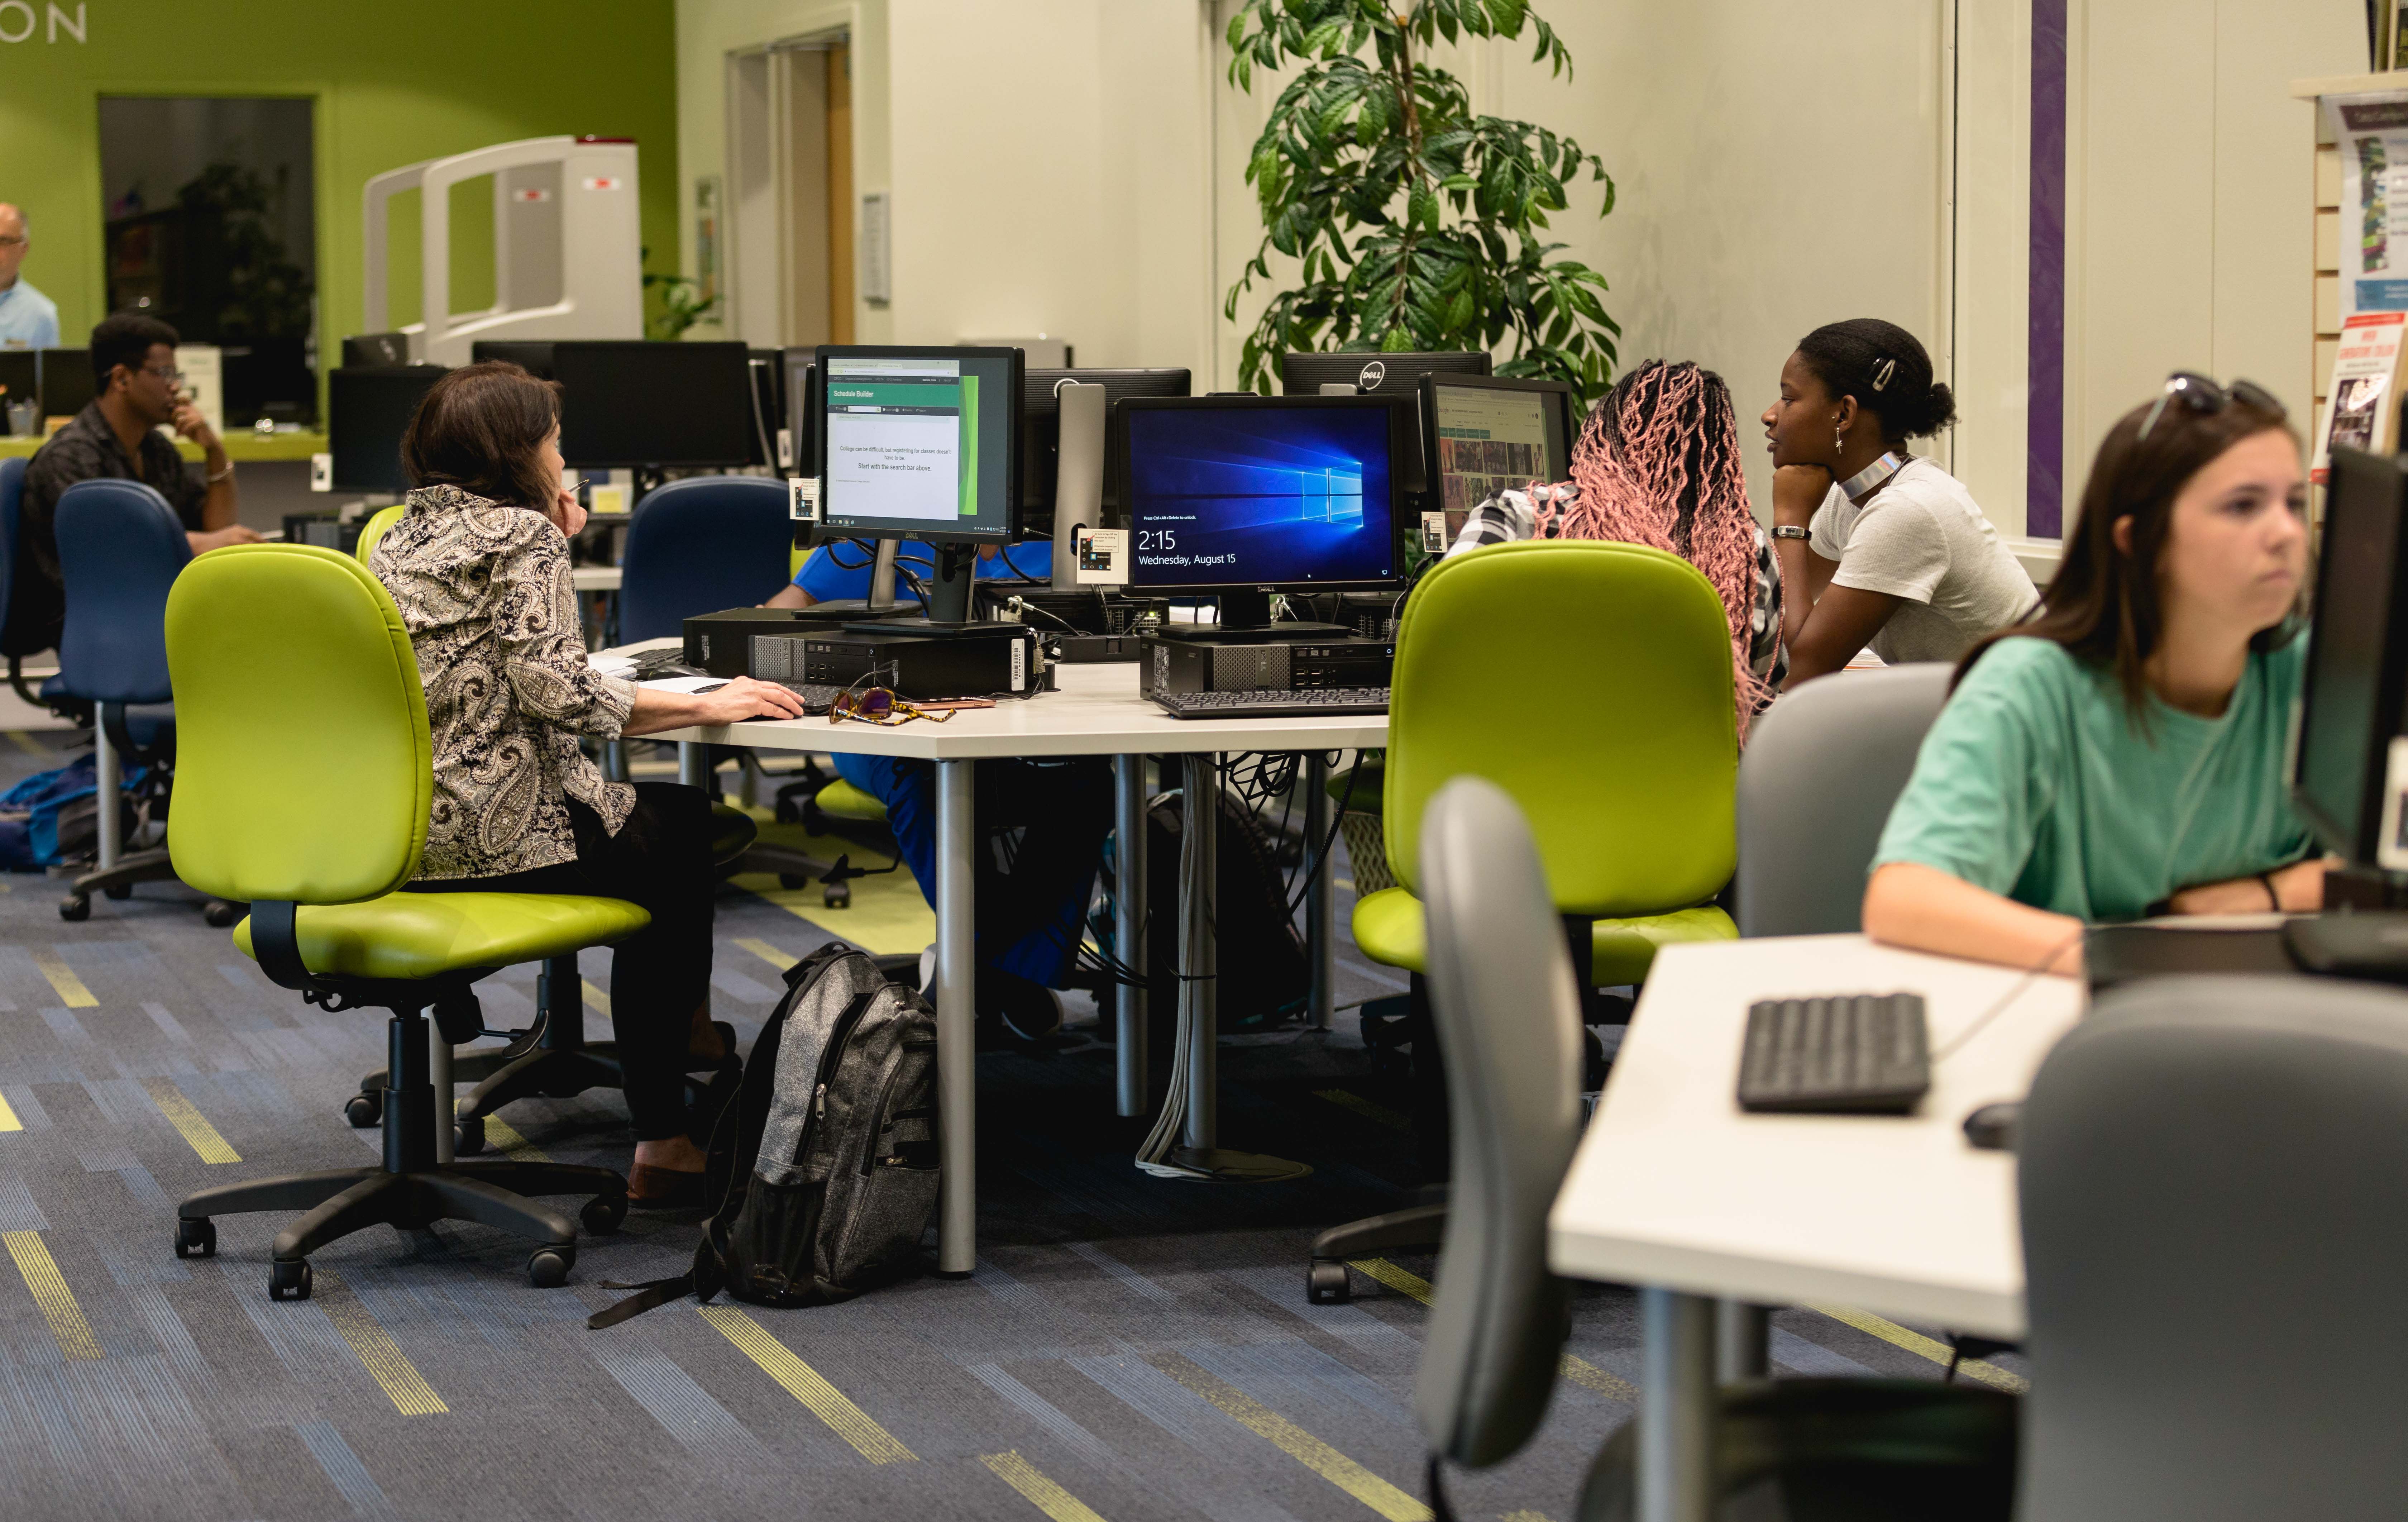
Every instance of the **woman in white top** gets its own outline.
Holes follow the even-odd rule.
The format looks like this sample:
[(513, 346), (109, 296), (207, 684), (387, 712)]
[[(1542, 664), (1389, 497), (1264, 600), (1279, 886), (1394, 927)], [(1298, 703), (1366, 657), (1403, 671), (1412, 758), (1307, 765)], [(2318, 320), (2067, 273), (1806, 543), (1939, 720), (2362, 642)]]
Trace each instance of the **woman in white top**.
[(1779, 400), (1762, 415), (1774, 462), (1774, 545), (1787, 589), (1783, 620), (1791, 686), (1844, 667), (1868, 644), (1885, 663), (1956, 660), (1979, 639), (2024, 617), (2037, 602), (2036, 588), (1960, 482), (1932, 462), (1907, 452), (1907, 440), (1935, 433), (1956, 420), (1950, 388), (1934, 380), (1928, 353), (1914, 337), (1886, 321), (1859, 319), (1822, 326), (1804, 338), (1782, 368)]

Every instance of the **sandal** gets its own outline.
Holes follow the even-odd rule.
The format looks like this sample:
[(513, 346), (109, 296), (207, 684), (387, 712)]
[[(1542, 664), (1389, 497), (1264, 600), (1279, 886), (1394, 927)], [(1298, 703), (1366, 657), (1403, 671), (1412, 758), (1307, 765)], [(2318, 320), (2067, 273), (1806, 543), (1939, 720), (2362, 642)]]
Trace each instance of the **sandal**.
[(631, 1208), (646, 1210), (672, 1210), (700, 1205), (703, 1201), (705, 1174), (703, 1170), (682, 1171), (636, 1163), (630, 1170), (628, 1201)]

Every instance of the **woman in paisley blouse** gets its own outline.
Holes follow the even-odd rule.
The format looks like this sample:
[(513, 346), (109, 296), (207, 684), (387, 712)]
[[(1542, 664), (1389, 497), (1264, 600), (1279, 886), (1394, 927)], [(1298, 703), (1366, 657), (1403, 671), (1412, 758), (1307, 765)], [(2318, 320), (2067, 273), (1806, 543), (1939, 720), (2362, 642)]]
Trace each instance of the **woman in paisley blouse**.
[(413, 891), (514, 891), (607, 896), (633, 901), (651, 912), (651, 926), (615, 948), (610, 1007), (637, 1145), (629, 1192), (639, 1207), (696, 1202), (705, 1156), (691, 1137), (681, 1083), (689, 1056), (725, 1056), (724, 1035), (708, 1018), (713, 904), (710, 800), (702, 791), (666, 783), (609, 783), (580, 747), (580, 737), (609, 738), (802, 713), (800, 699), (786, 689), (740, 678), (704, 695), (669, 694), (601, 676), (588, 667), (572, 591), (567, 543), (585, 515), (560, 485), (559, 389), (511, 364), (489, 362), (452, 371), (427, 391), (403, 439), (403, 465), (415, 484), (404, 516), (377, 546), (371, 568), (394, 597), (410, 634), (424, 687), (435, 757), (430, 827)]

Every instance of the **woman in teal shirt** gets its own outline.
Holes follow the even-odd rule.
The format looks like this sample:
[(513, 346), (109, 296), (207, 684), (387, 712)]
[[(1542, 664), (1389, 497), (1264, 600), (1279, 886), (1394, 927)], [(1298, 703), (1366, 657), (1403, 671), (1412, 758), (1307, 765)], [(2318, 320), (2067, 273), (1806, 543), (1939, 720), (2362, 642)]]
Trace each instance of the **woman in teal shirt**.
[(2177, 373), (2158, 399), (2123, 417), (2101, 445), (2062, 565), (2033, 620), (1992, 637), (1968, 654), (1881, 840), (1861, 912), (1867, 933), (1890, 943), (1985, 960), (2078, 972), (2084, 926), (2157, 913), (2224, 913), (2316, 909), (2325, 869), (2288, 798), (2283, 758), (2304, 656), (2300, 610), (2307, 551), (2300, 452), (2278, 402), (2247, 381), (2228, 390), (2202, 377)]

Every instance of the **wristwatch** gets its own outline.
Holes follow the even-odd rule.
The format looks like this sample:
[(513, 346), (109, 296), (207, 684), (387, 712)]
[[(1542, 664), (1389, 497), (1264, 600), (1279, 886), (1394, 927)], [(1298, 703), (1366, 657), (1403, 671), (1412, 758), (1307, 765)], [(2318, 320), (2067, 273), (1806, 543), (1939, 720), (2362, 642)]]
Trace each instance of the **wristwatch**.
[(1772, 537), (1777, 539), (1795, 539), (1803, 540), (1810, 538), (1810, 529), (1806, 526), (1791, 524), (1778, 524), (1772, 528)]

